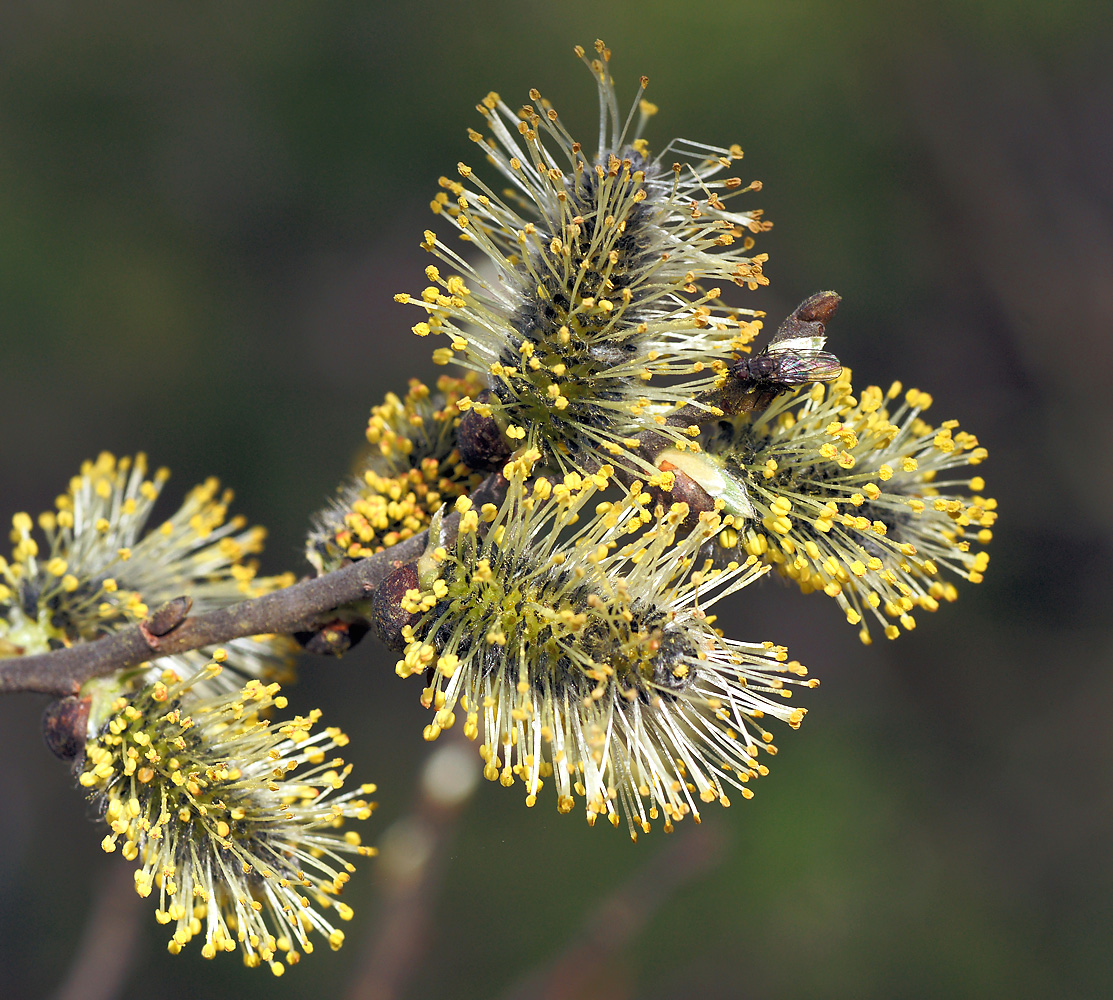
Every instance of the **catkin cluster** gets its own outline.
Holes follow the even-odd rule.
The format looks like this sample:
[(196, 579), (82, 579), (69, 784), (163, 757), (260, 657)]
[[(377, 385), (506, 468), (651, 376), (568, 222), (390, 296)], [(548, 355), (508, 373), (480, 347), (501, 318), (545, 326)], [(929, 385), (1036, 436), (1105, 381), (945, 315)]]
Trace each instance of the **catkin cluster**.
[[(958, 596), (956, 581), (981, 582), (997, 510), (976, 467), (987, 451), (954, 421), (927, 422), (931, 396), (916, 389), (852, 388), (850, 370), (823, 349), (839, 296), (825, 291), (805, 301), (758, 350), (764, 313), (729, 301), (768, 283), (755, 240), (770, 225), (748, 200), (762, 186), (738, 176), (742, 149), (678, 139), (655, 151), (644, 133), (657, 108), (644, 98), (646, 78), (624, 112), (610, 73), (610, 50), (597, 41), (593, 57), (576, 48), (598, 86), (598, 139), (587, 147), (568, 132), (554, 106), (536, 90), (517, 108), (491, 92), (477, 104), (483, 130), (469, 130), (480, 160), (439, 179), (424, 288), (395, 298), (420, 312), (413, 333), (441, 338), (432, 361), (464, 369), (428, 387), (418, 380), (373, 408), (356, 470), (311, 524), (305, 555), (319, 576), (375, 559), (394, 567), (371, 598), (338, 608), (316, 633), (294, 633), (311, 651), (340, 653), (371, 628), (398, 653), (397, 675), (418, 678), (427, 741), (456, 726), (477, 745), (487, 777), (564, 813), (577, 809), (637, 835), (752, 795), (753, 780), (767, 773), (778, 726), (795, 731), (806, 715), (793, 696), (818, 685), (774, 638), (730, 638), (711, 612), (716, 602), (772, 573), (833, 598), (867, 643), (874, 624), (890, 639)], [(320, 713), (273, 721), (288, 704), (274, 677), (289, 670), (291, 637), (254, 634), (93, 679), (83, 686), (67, 752), (108, 830), (102, 846), (133, 863), (138, 894), (153, 897), (175, 953), (196, 938), (205, 957), (239, 949), (246, 963), (279, 973), (313, 950), (314, 935), (339, 948), (352, 909), (337, 899), (354, 870), (348, 857), (375, 853), (346, 822), (370, 817), (372, 785), (342, 790), (351, 768), (336, 754), (348, 741), (338, 729), (313, 730)], [(168, 473), (104, 453), (73, 478), (50, 512), (12, 517), (12, 558), (0, 560), (0, 660), (79, 646), (140, 623), (164, 602), (185, 597), (196, 615), (275, 592), (294, 577), (257, 575), (263, 531), (227, 514), (232, 495), (212, 479), (195, 488), (162, 524), (149, 523)]]

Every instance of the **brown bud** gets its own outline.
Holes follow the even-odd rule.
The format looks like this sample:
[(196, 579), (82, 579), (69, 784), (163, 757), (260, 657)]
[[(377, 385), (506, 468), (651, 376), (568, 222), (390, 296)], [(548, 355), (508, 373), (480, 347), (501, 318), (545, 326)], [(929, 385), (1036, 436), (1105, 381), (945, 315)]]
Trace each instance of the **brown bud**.
[(383, 580), (376, 589), (373, 607), (372, 628), (377, 638), (392, 651), (401, 652), (407, 644), (402, 636), (402, 629), (416, 620), (418, 616), (403, 610), (401, 603), (407, 591), (419, 589), (417, 570), (415, 564), (409, 563), (399, 567)]
[(159, 650), (161, 643), (161, 638), (167, 635), (179, 626), (186, 618), (192, 606), (192, 598), (187, 596), (179, 596), (165, 603), (158, 608), (146, 619), (139, 623), (139, 629), (151, 650)]
[(294, 637), (306, 651), (319, 655), (341, 656), (358, 643), (369, 631), (369, 625), (361, 621), (348, 622), (337, 618), (316, 630), (294, 633)]
[[(464, 463), (472, 469), (489, 472), (501, 469), (512, 452), (512, 448), (504, 437), (496, 420), (492, 417), (484, 417), (473, 408), (464, 414), (457, 429), (457, 446)], [(488, 390), (479, 395), (477, 402), (484, 402), (491, 396)]]
[(807, 322), (816, 321), (825, 324), (833, 317), (841, 301), (841, 297), (833, 291), (824, 291), (815, 294), (806, 299), (796, 308), (795, 315), (801, 320)]
[(832, 291), (823, 291), (815, 294), (801, 302), (791, 314), (781, 323), (772, 342), (793, 338), (824, 336), (825, 325), (834, 315), (841, 300), (840, 296)]
[(44, 711), (42, 719), (42, 728), (44, 740), (48, 748), (61, 760), (73, 761), (83, 749), (86, 743), (88, 722), (91, 699), (87, 697), (67, 696), (49, 704)]
[(144, 623), (148, 632), (155, 636), (165, 636), (180, 625), (188, 615), (193, 603), (192, 598), (188, 596), (179, 596), (168, 601), (155, 610)]

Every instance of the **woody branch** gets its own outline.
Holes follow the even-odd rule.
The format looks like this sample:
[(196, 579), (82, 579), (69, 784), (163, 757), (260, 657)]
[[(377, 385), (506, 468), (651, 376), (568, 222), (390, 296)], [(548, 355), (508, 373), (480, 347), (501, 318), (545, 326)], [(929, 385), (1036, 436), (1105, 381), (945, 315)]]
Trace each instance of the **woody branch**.
[[(309, 631), (320, 627), (340, 607), (371, 598), (379, 584), (396, 568), (419, 557), (428, 541), (425, 531), (382, 552), (316, 578), (302, 581), (278, 591), (191, 617), (189, 598), (178, 598), (159, 609), (145, 621), (98, 640), (45, 653), (16, 658), (0, 666), (0, 693), (30, 691), (61, 696), (75, 694), (85, 681), (161, 657), (258, 634)], [(444, 531), (453, 538), (459, 519), (458, 513), (445, 518)]]

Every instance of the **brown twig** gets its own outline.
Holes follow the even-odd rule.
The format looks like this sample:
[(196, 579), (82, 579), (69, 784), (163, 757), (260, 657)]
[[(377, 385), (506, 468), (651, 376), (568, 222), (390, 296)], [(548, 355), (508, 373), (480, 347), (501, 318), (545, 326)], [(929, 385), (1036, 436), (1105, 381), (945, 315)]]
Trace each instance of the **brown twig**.
[[(101, 639), (50, 652), (0, 661), (0, 692), (32, 691), (62, 696), (76, 693), (85, 681), (154, 659), (253, 635), (307, 631), (321, 625), (335, 609), (370, 598), (380, 582), (396, 568), (421, 556), (428, 536), (424, 532), (375, 555), (335, 571), (253, 599), (191, 617), (176, 615), (172, 606), (182, 607), (182, 597), (157, 610), (148, 620)], [(445, 518), (445, 528), (451, 539), (460, 518), (457, 513)], [(177, 618), (178, 624), (166, 627)]]
[(136, 894), (131, 870), (122, 866), (114, 866), (106, 874), (95, 896), (96, 902), (89, 914), (79, 947), (64, 980), (53, 995), (53, 1000), (112, 1000), (120, 994), (131, 971), (136, 952), (140, 930), (140, 899)]
[[(703, 875), (722, 860), (726, 851), (725, 835), (712, 825), (705, 822), (697, 832), (690, 823), (671, 838), (665, 847), (588, 914), (579, 932), (554, 959), (529, 973), (503, 994), (503, 1000), (566, 1000), (586, 996), (619, 996), (620, 985), (611, 981), (620, 956), (675, 891)], [(602, 982), (607, 982), (607, 989), (598, 989)]]
[[(383, 844), (380, 869), (381, 889), (379, 911), (361, 950), (362, 958), (348, 987), (346, 1000), (396, 1000), (406, 994), (409, 983), (420, 970), (430, 939), (432, 917), (449, 858), (449, 851), (461, 814), (479, 779), (475, 750), (458, 736), (455, 741), (439, 748), (425, 765), (419, 793), (409, 816), (394, 826), (395, 844)], [(454, 789), (448, 797), (430, 785), (430, 766), (446, 751), (461, 754), (476, 769), (472, 781)], [(411, 858), (398, 855), (409, 848), (414, 852)]]

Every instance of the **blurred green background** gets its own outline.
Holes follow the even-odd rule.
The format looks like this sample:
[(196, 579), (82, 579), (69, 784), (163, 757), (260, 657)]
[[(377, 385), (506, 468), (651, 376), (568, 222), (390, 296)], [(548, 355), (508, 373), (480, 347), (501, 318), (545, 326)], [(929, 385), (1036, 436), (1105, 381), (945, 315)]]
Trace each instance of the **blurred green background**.
[[(620, 92), (632, 96), (642, 72), (661, 111), (648, 135), (653, 149), (678, 136), (746, 149), (743, 175), (766, 183), (755, 197), (776, 227), (760, 240), (772, 285), (743, 299), (776, 319), (820, 287), (845, 296), (829, 344), (865, 383), (901, 379), (935, 394), (934, 419), (959, 418), (991, 451), (985, 474), (1002, 510), (985, 582), (896, 642), (863, 648), (832, 602), (768, 583), (721, 612), (730, 635), (784, 641), (823, 681), (802, 731), (778, 738), (781, 752), (754, 800), (712, 812), (688, 840), (656, 832), (632, 846), (624, 833), (555, 814), (550, 795), (527, 811), (522, 792), (484, 783), (445, 835), (441, 871), (419, 893), (426, 918), (402, 995), (685, 998), (1102, 997), (1113, 995), (1113, 765), (1109, 491), (1113, 420), (1113, 20), (1109, 3), (864, 0), (838, 3), (474, 0), (467, 4), (8, 2), (0, 7), (0, 490), (3, 512), (46, 509), (86, 456), (142, 450), (174, 470), (169, 496), (213, 473), (237, 489), (236, 509), (271, 528), (265, 568), (300, 570), (304, 525), (351, 462), (372, 403), (435, 370), (392, 293), (421, 290), (427, 257), (418, 247), (437, 177), (474, 154), (465, 132), (488, 89), (516, 105), (537, 85), (590, 146), (595, 130), (595, 88), (571, 46), (606, 39)], [(40, 700), (26, 694), (0, 702), (0, 989), (6, 998), (49, 996), (66, 978), (95, 903), (118, 889), (127, 863), (104, 855), (82, 797), (39, 739)], [(278, 981), (228, 955), (206, 963), (195, 946), (173, 959), (145, 901), (136, 912), (136, 949), (67, 997), (354, 996), (380, 922), (394, 919), (382, 870), (364, 863), (347, 898), (358, 910), (343, 951), (318, 953)], [(395, 679), (392, 658), (368, 643), (341, 661), (307, 662), (291, 703), (349, 731), (358, 775), (381, 785), (371, 842), (409, 810), (426, 748), (417, 682)], [(583, 943), (599, 960), (589, 976), (569, 946)], [(622, 934), (623, 905), (645, 923)]]

